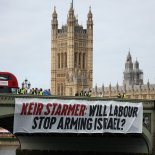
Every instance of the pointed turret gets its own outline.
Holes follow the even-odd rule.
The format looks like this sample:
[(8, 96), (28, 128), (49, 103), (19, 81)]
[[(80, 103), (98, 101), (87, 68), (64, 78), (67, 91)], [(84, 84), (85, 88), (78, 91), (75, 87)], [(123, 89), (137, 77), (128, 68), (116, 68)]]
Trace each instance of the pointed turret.
[(111, 81), (109, 85), (109, 89), (111, 92)]
[(150, 83), (148, 78), (147, 87), (148, 92), (150, 89)]
[(116, 90), (119, 91), (119, 86), (118, 81), (116, 85)]
[(136, 85), (143, 84), (143, 71), (139, 69), (139, 63), (136, 58), (136, 61), (134, 62), (134, 66), (133, 68), (132, 58), (130, 52), (130, 51), (129, 49), (129, 53), (128, 53), (125, 65), (124, 78), (124, 79), (123, 83), (127, 85), (127, 87), (131, 85)]
[(91, 11), (91, 7), (90, 6), (89, 11), (87, 17), (87, 57), (88, 63), (87, 67), (89, 72), (88, 74), (90, 75), (89, 79), (90, 77), (90, 82), (89, 86), (90, 84), (92, 87), (92, 83), (93, 75), (92, 77), (93, 69), (92, 63), (93, 61), (93, 22), (92, 18), (93, 16)]
[(52, 15), (53, 19), (57, 19), (56, 7), (54, 5), (54, 11)]
[(54, 5), (54, 10), (52, 16), (52, 29), (57, 29), (58, 25), (57, 15), (56, 11), (56, 7)]
[(132, 59), (130, 52), (130, 49), (127, 57), (127, 60), (125, 61), (129, 62), (130, 61), (131, 63)]
[(70, 9), (69, 12), (73, 12), (74, 11), (73, 6), (73, 0), (72, 1), (70, 5)]
[(68, 21), (69, 19), (72, 20), (70, 19), (74, 20), (75, 19), (74, 12), (73, 4), (73, 0), (72, 0), (72, 4), (71, 2), (70, 7), (68, 15)]
[(134, 63), (134, 80), (136, 85), (143, 84), (143, 72), (140, 68), (139, 70), (139, 63), (136, 58), (136, 61)]
[(92, 19), (92, 15), (93, 17), (91, 10), (91, 5), (89, 8), (88, 16), (87, 17)]
[(134, 67), (135, 69), (139, 69), (139, 62), (137, 60), (137, 58), (134, 64)]
[(73, 8), (73, 4), (73, 0), (72, 1), (71, 5), (72, 5), (71, 7)]
[(87, 28), (88, 28), (92, 29), (93, 27), (93, 22), (92, 18), (93, 16), (91, 11), (91, 7), (89, 7), (89, 11), (87, 17)]
[(128, 86), (133, 84), (134, 83), (133, 78), (134, 78), (133, 75), (134, 74), (133, 71), (133, 67), (132, 58), (130, 52), (130, 50), (129, 50), (125, 64), (125, 69), (123, 73), (124, 75), (124, 80), (123, 84), (126, 84)]
[(129, 71), (132, 71), (133, 69), (132, 57), (131, 56), (130, 51), (129, 49), (129, 53), (128, 53), (125, 65), (125, 69)]
[[(54, 81), (56, 78), (56, 65), (54, 60), (56, 56), (57, 46), (57, 42), (58, 26), (58, 22), (57, 17), (56, 8), (54, 5), (54, 10), (52, 15), (51, 28), (52, 26), (51, 33), (51, 44), (52, 42), (51, 47), (51, 53), (52, 57), (51, 62), (52, 62), (51, 64), (51, 68), (52, 76), (51, 81)], [(56, 92), (56, 83), (53, 83), (51, 87), (52, 92)]]

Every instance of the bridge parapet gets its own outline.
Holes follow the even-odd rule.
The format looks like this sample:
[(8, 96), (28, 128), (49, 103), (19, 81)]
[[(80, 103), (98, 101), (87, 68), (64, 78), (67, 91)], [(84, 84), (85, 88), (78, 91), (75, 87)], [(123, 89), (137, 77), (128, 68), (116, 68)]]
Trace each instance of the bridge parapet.
[[(111, 100), (125, 102), (138, 103), (142, 102), (143, 104), (143, 135), (145, 138), (146, 143), (147, 141), (148, 147), (148, 152), (150, 153), (154, 152), (154, 147), (153, 149), (155, 138), (154, 138), (155, 133), (154, 128), (155, 124), (154, 115), (155, 106), (155, 102), (154, 100), (150, 100), (132, 99), (126, 99), (110, 98), (92, 97), (82, 97), (58, 96), (48, 96), (30, 95), (23, 95), (5, 94), (0, 94), (0, 125), (4, 123), (4, 126), (0, 126), (8, 129), (7, 126), (7, 125), (11, 126), (13, 123), (13, 119), (15, 103), (15, 98), (36, 98), (55, 99), (67, 99), (72, 100), (70, 99), (81, 100), (89, 100), (93, 101), (97, 100), (104, 101), (109, 101)], [(11, 117), (10, 121), (8, 124), (5, 122), (7, 117), (8, 118)], [(12, 130), (12, 129), (13, 128), (9, 129)]]
[(144, 107), (144, 109), (155, 109), (154, 102), (155, 104), (155, 100), (150, 100), (134, 99), (125, 99), (115, 98), (111, 98), (95, 97), (80, 97), (74, 96), (76, 97), (72, 96), (50, 96), (34, 95), (24, 95), (8, 94), (0, 94), (0, 104), (15, 104), (15, 98), (38, 98), (53, 99), (51, 98), (56, 99), (67, 99), (72, 100), (70, 99), (81, 100), (107, 100), (107, 101), (111, 100), (125, 102), (132, 102), (130, 103), (135, 102), (133, 103), (138, 102), (136, 103), (142, 102)]
[[(107, 101), (111, 100), (125, 102), (130, 102), (138, 103), (142, 102), (143, 104), (143, 108), (144, 112), (143, 117), (143, 126), (151, 132), (151, 118), (152, 114), (151, 111), (155, 109), (155, 100), (149, 100), (133, 99), (126, 99), (110, 98), (93, 97), (81, 97), (59, 96), (46, 96), (30, 95), (22, 95), (6, 94), (0, 94), (0, 106), (3, 107), (7, 107), (9, 104), (12, 107), (16, 106), (15, 105), (15, 98), (36, 98), (55, 99), (67, 99), (72, 100), (70, 99), (81, 100), (107, 100)], [(3, 113), (0, 113), (0, 117), (2, 114)]]
[[(30, 95), (23, 95), (5, 94), (0, 94), (0, 104), (1, 108), (0, 112), (0, 118), (2, 115), (7, 115), (8, 112), (8, 116), (10, 113), (13, 114), (15, 103), (15, 98), (38, 98), (53, 99), (67, 99), (72, 100), (70, 99), (81, 100), (109, 100), (107, 101), (111, 100), (125, 102), (131, 102), (131, 105), (134, 101), (134, 103), (138, 103), (142, 102), (143, 104), (143, 111), (144, 109), (143, 116), (143, 125), (151, 134), (153, 130), (152, 122), (151, 122), (153, 119), (153, 112), (155, 108), (155, 100), (150, 100), (132, 99), (126, 99), (110, 98), (92, 97), (82, 97), (58, 96), (48, 96)], [(9, 113), (6, 109), (6, 106), (8, 110), (8, 106), (10, 106), (12, 107)], [(2, 111), (2, 107), (4, 107), (3, 113)], [(6, 112), (6, 114), (5, 114), (5, 110)]]

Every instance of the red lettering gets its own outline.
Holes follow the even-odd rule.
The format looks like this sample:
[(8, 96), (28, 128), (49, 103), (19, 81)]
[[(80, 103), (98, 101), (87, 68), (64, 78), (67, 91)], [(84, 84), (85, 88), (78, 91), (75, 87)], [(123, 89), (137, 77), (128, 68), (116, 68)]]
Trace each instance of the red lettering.
[(63, 104), (63, 106), (62, 110), (61, 115), (64, 115), (65, 116), (67, 112), (68, 108), (68, 105), (67, 104)]
[(44, 112), (45, 115), (49, 115), (50, 111), (50, 107), (52, 107), (52, 104), (50, 103), (49, 102), (46, 106), (46, 110), (48, 111)]
[(85, 115), (86, 105), (81, 105), (80, 112), (79, 111), (79, 116), (84, 116)]
[(67, 115), (74, 115), (74, 113), (76, 105), (75, 104), (71, 105), (70, 103), (68, 110)]
[(76, 107), (74, 115), (77, 116), (78, 116), (78, 112), (79, 110), (80, 104), (76, 104)]
[(30, 102), (28, 111), (27, 115), (32, 115), (32, 111), (33, 109), (34, 103), (31, 103)]
[(53, 115), (55, 111), (55, 110), (58, 105), (57, 103), (53, 103), (53, 109), (51, 115)]
[(43, 108), (44, 104), (43, 106), (43, 103), (38, 103), (38, 107), (36, 113), (36, 115), (41, 115)]
[(35, 115), (36, 114), (37, 108), (38, 107), (36, 102), (35, 104), (34, 102), (34, 106), (33, 115)]
[(55, 115), (60, 115), (62, 107), (61, 104), (59, 104), (57, 109), (55, 113)]
[(29, 104), (27, 103), (23, 103), (22, 108), (21, 115), (26, 115), (27, 113), (27, 108)]

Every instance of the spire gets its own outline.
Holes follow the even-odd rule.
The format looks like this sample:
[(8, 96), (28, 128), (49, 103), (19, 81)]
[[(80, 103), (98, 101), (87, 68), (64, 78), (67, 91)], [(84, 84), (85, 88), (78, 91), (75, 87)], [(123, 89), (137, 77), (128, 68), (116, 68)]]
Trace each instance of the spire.
[(127, 61), (132, 61), (132, 58), (130, 52), (130, 47), (129, 49), (128, 56), (127, 57)]
[(73, 0), (72, 1), (70, 5), (70, 10), (73, 10)]
[(89, 7), (88, 18), (92, 18), (91, 6)]
[(109, 89), (111, 92), (111, 81), (109, 85)]
[(69, 18), (72, 19), (70, 18), (74, 19), (75, 18), (74, 15), (73, 3), (73, 0), (72, 1), (72, 2), (71, 2), (69, 11), (68, 18)]
[(91, 5), (89, 8), (89, 13), (91, 13)]
[(137, 69), (139, 69), (139, 62), (137, 61), (137, 57), (136, 60), (134, 64), (134, 68)]
[(116, 86), (117, 92), (119, 89), (119, 87), (118, 80)]
[(91, 10), (91, 6), (90, 5), (89, 10), (87, 17), (87, 28), (92, 30), (93, 28), (93, 21), (92, 17), (93, 17)]
[(72, 7), (73, 9), (73, 0), (72, 1), (71, 5)]
[(148, 78), (147, 87), (148, 91), (150, 88), (150, 83)]
[(53, 15), (52, 13), (53, 18), (57, 18), (56, 7), (54, 5), (54, 10)]
[(58, 22), (57, 18), (56, 7), (54, 5), (54, 10), (52, 16), (52, 29), (55, 30), (58, 28)]

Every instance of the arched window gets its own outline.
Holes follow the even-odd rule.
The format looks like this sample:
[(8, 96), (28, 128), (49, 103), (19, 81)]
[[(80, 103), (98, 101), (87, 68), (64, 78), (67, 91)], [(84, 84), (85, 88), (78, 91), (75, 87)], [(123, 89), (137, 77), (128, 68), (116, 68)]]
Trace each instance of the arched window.
[(63, 53), (63, 68), (65, 68), (65, 53)]
[(60, 68), (60, 54), (58, 52), (58, 68)]
[(83, 70), (85, 67), (85, 52), (83, 55)]
[(75, 53), (74, 58), (74, 67), (77, 67), (77, 53)]
[(61, 68), (63, 68), (63, 53), (61, 53)]
[(79, 66), (81, 69), (81, 53), (79, 53)]
[(67, 69), (67, 53), (65, 53), (65, 66)]

